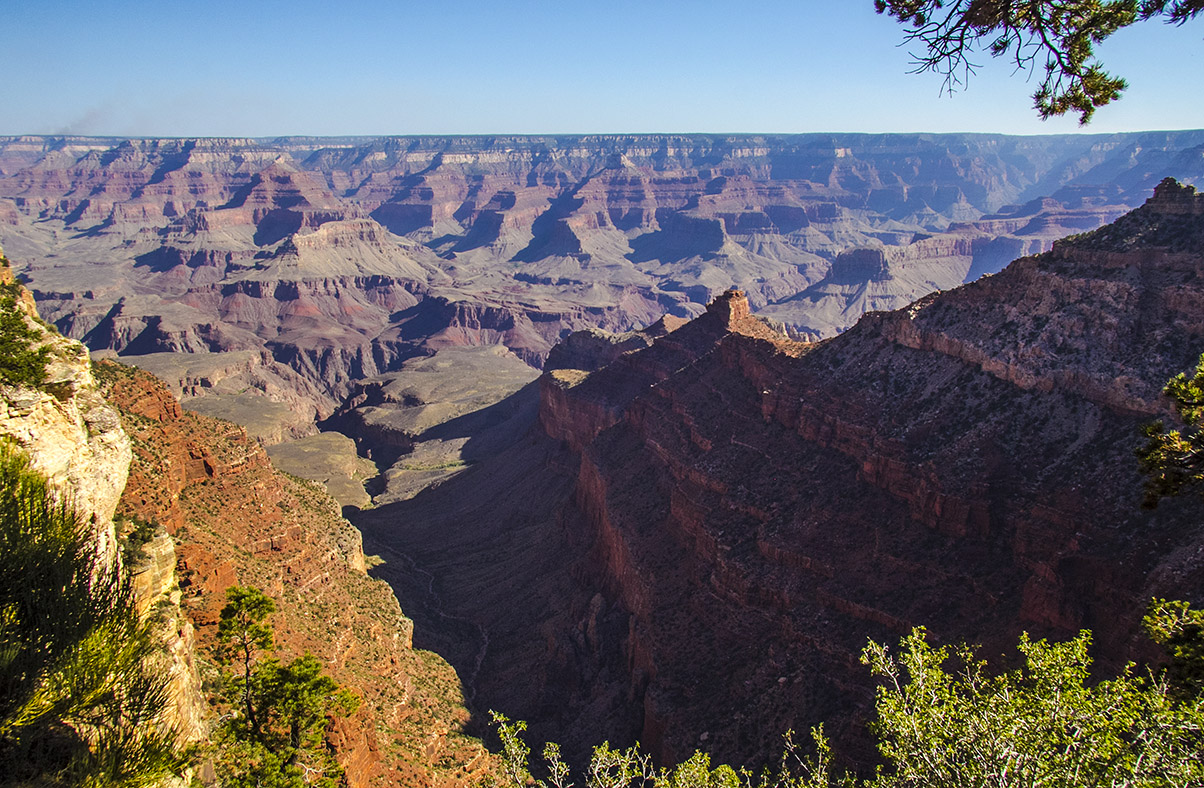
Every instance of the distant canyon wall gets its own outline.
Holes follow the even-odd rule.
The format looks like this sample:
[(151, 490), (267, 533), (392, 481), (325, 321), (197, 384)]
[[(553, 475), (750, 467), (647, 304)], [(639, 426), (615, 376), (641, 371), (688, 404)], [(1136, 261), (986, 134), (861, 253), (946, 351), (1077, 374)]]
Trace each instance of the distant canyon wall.
[(1062, 235), (1092, 229), (1137, 205), (1164, 174), (1192, 183), (1204, 174), (1204, 132), (1014, 137), (995, 135), (687, 135), (119, 140), (79, 137), (0, 138), (0, 239), (48, 319), (70, 338), (130, 357), (156, 353), (253, 352), (261, 360), (226, 386), (250, 388), (323, 418), (334, 411), (355, 380), (396, 370), (406, 359), (448, 346), (502, 344), (536, 367), (568, 332), (594, 327), (620, 331), (643, 327), (665, 313), (692, 318), (715, 296), (734, 286), (747, 293), (752, 308), (802, 338), (826, 337), (848, 328), (865, 312), (898, 308), (919, 297), (996, 271), (1015, 257), (1045, 250)]

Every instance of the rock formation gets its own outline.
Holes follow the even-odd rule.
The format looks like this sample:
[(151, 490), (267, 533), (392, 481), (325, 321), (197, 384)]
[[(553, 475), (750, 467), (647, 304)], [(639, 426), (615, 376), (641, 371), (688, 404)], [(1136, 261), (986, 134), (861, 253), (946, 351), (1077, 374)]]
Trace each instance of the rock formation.
[(1198, 500), (1173, 500), (1144, 512), (1134, 454), (1142, 424), (1169, 412), (1159, 392), (1168, 377), (1193, 365), (1204, 346), (1204, 196), (1166, 180), (1143, 206), (1101, 229), (1071, 238), (975, 283), (922, 299), (904, 309), (867, 315), (840, 337), (814, 344), (795, 342), (750, 314), (749, 298), (734, 291), (716, 300), (702, 316), (595, 370), (550, 369), (541, 380), (540, 425), (504, 457), (412, 500), (358, 516), (369, 542), (408, 554), (416, 568), (390, 578), (431, 644), (449, 654), (482, 705), (532, 720), (536, 735), (565, 739), (578, 753), (591, 742), (641, 740), (660, 760), (673, 761), (700, 747), (721, 760), (745, 762), (774, 756), (785, 729), (803, 730), (821, 720), (854, 760), (869, 756), (863, 725), (872, 683), (857, 658), (868, 637), (889, 644), (915, 626), (926, 626), (938, 641), (976, 641), (992, 659), (1009, 649), (1021, 631), (1062, 639), (1090, 627), (1098, 663), (1109, 671), (1153, 653), (1138, 624), (1150, 596), (1199, 599), (1204, 572)]
[[(249, 361), (224, 375), (226, 389), (259, 391), (313, 417), (329, 417), (359, 379), (395, 371), (408, 359), (447, 346), (502, 344), (536, 368), (567, 332), (591, 328), (627, 332), (668, 313), (690, 318), (728, 287), (744, 289), (752, 307), (811, 340), (844, 330), (866, 311), (897, 308), (935, 289), (946, 289), (996, 270), (1017, 256), (1042, 251), (1065, 232), (1091, 229), (1136, 205), (1161, 175), (1198, 178), (1201, 131), (1140, 134), (1021, 138), (992, 135), (690, 135), (566, 137), (126, 140), (74, 137), (0, 137), (0, 236), (50, 321), (65, 335), (125, 356), (241, 352)], [(188, 378), (155, 361), (170, 381)]]
[[(17, 313), (40, 335), (36, 342), (50, 350), (45, 379), (40, 385), (0, 385), (0, 436), (13, 441), (28, 454), (33, 468), (44, 474), (90, 524), (95, 550), (107, 561), (121, 560), (118, 548), (120, 533), (113, 519), (127, 481), (133, 455), (129, 436), (123, 429), (118, 412), (104, 398), (94, 378), (87, 350), (80, 343), (64, 338), (39, 322), (32, 297), (22, 288), (16, 302)], [(179, 594), (175, 587), (175, 551), (171, 539), (162, 534), (145, 547), (145, 564), (125, 567), (134, 575), (134, 588), (139, 608), (146, 614), (154, 607), (164, 650), (158, 667), (169, 675), (170, 707), (166, 719), (186, 742), (201, 742), (207, 735), (203, 696), (193, 654), (193, 630), (179, 608)], [(0, 252), (0, 283), (12, 283), (12, 274)]]
[[(436, 655), (417, 652), (411, 646), (412, 626), (387, 586), (367, 577), (359, 532), (339, 516), (337, 507), (323, 490), (274, 470), (263, 448), (239, 427), (183, 410), (173, 395), (149, 373), (105, 361), (93, 370), (85, 347), (40, 326), (29, 294), (23, 293), (16, 306), (52, 352), (45, 382), (39, 386), (0, 386), (0, 434), (22, 446), (39, 469), (91, 519), (97, 550), (118, 561), (118, 540), (136, 522), (157, 526), (141, 549), (124, 554), (140, 607), (156, 621), (164, 642), (159, 668), (172, 676), (170, 721), (187, 742), (203, 742), (209, 734), (211, 712), (202, 690), (202, 678), (217, 678), (210, 651), (226, 588), (237, 583), (258, 585), (276, 598), (281, 610), (273, 622), (284, 656), (314, 652), (341, 683), (364, 699), (358, 714), (337, 724), (329, 738), (351, 786), (422, 784), (447, 788), (477, 783), (492, 765), (481, 745), (460, 732), (466, 716), (454, 671)], [(0, 276), (12, 281), (6, 266)]]
[[(114, 558), (116, 541), (112, 519), (127, 474), (131, 456), (130, 443), (115, 412), (98, 394), (85, 347), (41, 326), (32, 297), (23, 289), (17, 299), (17, 311), (40, 336), (39, 343), (51, 349), (44, 384), (36, 387), (0, 385), (0, 431), (28, 453), (35, 468), (72, 499), (79, 512), (93, 521), (98, 551)], [(0, 252), (0, 284), (13, 283), (12, 273)]]

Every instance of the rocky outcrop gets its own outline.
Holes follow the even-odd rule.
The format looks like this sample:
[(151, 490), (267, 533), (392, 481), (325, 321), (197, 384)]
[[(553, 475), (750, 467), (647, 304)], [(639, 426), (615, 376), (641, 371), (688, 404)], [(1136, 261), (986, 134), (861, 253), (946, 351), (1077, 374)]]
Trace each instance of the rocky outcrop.
[(562, 339), (551, 351), (544, 365), (545, 371), (564, 369), (590, 372), (608, 365), (622, 355), (651, 345), (654, 341), (684, 324), (686, 320), (669, 315), (665, 316), (643, 329), (619, 334), (593, 329), (575, 332)]
[(174, 538), (164, 530), (158, 530), (152, 539), (143, 546), (133, 565), (128, 567), (133, 577), (135, 590), (144, 615), (153, 616), (164, 650), (157, 660), (159, 669), (169, 676), (169, 701), (171, 710), (168, 717), (184, 741), (191, 743), (205, 742), (210, 735), (211, 714), (202, 683), (200, 666), (198, 661), (196, 633), (190, 620), (181, 608), (182, 597), (177, 578), (177, 554)]
[[(706, 355), (625, 404), (612, 427), (574, 441), (584, 446), (574, 502), (594, 530), (601, 582), (633, 619), (626, 653), (645, 655), (644, 732), (669, 760), (685, 756), (707, 730), (706, 748), (725, 755), (748, 755), (747, 742), (770, 740), (773, 727), (833, 719), (855, 748), (856, 732), (847, 726), (847, 703), (867, 701), (854, 659), (866, 636), (887, 641), (921, 624), (941, 639), (968, 639), (1000, 652), (1022, 631), (1067, 638), (1080, 628), (1094, 629), (1100, 662), (1113, 668), (1142, 653), (1138, 621), (1150, 596), (1195, 596), (1201, 569), (1183, 561), (1203, 539), (1187, 502), (1174, 502), (1153, 515), (1138, 509), (1140, 482), (1131, 455), (1142, 422), (1166, 412), (1159, 390), (1169, 376), (1189, 366), (1204, 343), (1198, 284), (1204, 228), (1194, 216), (1201, 199), (1167, 183), (1145, 205), (1111, 227), (1056, 245), (1053, 252), (1019, 261), (997, 276), (891, 313), (868, 316), (841, 338), (810, 348), (745, 334), (737, 321)], [(736, 669), (741, 687), (722, 700), (688, 690)], [(551, 400), (543, 416), (555, 431), (558, 415), (577, 409)], [(581, 404), (585, 414), (598, 407), (596, 395)], [(729, 721), (733, 705), (746, 715)]]
[[(96, 389), (86, 348), (45, 329), (39, 322), (32, 298), (23, 290), (17, 301), (18, 312), (23, 314), (27, 324), (40, 334), (38, 342), (51, 350), (44, 383), (38, 387), (0, 385), (0, 434), (7, 436), (29, 454), (34, 468), (45, 475), (73, 501), (78, 510), (92, 521), (97, 548), (103, 556), (116, 557), (113, 517), (131, 459), (130, 443), (114, 410), (106, 404)], [(0, 268), (0, 284), (13, 282), (11, 271), (6, 264)]]
[[(39, 386), (0, 386), (0, 434), (20, 446), (29, 456), (33, 467), (46, 476), (90, 523), (95, 548), (104, 561), (120, 561), (119, 538), (125, 535), (113, 520), (127, 481), (133, 452), (117, 410), (104, 399), (94, 377), (85, 347), (45, 328), (38, 320), (32, 297), (22, 289), (16, 303), (17, 311), (40, 336), (37, 341), (51, 351), (44, 381)], [(153, 616), (164, 649), (155, 666), (169, 676), (169, 708), (164, 721), (175, 728), (183, 742), (194, 743), (206, 738), (205, 704), (193, 652), (194, 640), (191, 626), (181, 614), (175, 572), (175, 551), (169, 535), (160, 532), (125, 569), (132, 575), (137, 604), (144, 616)], [(6, 263), (0, 269), (0, 283), (13, 282)]]

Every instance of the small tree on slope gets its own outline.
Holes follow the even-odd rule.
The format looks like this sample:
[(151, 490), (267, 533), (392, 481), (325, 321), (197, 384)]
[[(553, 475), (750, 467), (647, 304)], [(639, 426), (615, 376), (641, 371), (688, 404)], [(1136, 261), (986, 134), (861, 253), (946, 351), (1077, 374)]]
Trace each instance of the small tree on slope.
[(1186, 492), (1204, 492), (1204, 390), (1204, 354), (1191, 377), (1182, 372), (1170, 380), (1164, 389), (1185, 429), (1167, 429), (1162, 420), (1145, 426), (1147, 442), (1137, 453), (1142, 471), (1146, 474), (1144, 507), (1155, 508), (1162, 497), (1177, 495)]
[(242, 672), (230, 679), (231, 694), (240, 711), (228, 719), (219, 736), (218, 769), (226, 788), (298, 788), (309, 785), (338, 786), (344, 774), (322, 741), (332, 715), (354, 713), (359, 700), (326, 676), (318, 659), (308, 653), (286, 664), (266, 655), (274, 650), (273, 633), (266, 619), (277, 609), (273, 600), (257, 588), (235, 586), (227, 590), (227, 604), (220, 613), (218, 657), (225, 663), (236, 662)]

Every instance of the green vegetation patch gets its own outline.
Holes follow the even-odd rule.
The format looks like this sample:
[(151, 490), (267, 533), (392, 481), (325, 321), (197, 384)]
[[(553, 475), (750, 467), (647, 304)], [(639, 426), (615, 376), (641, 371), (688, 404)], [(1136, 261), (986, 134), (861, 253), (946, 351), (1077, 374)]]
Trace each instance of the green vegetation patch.
[[(584, 788), (962, 788), (968, 786), (1057, 786), (1065, 788), (1112, 786), (1199, 786), (1204, 782), (1204, 702), (1200, 681), (1204, 615), (1183, 603), (1155, 600), (1145, 620), (1147, 631), (1172, 654), (1171, 671), (1140, 674), (1131, 665), (1113, 679), (1093, 680), (1089, 631), (1063, 643), (1020, 637), (1022, 668), (994, 674), (969, 646), (932, 646), (923, 629), (916, 629), (894, 649), (870, 641), (861, 658), (880, 682), (876, 694), (877, 718), (871, 725), (882, 761), (871, 778), (833, 771), (831, 751), (820, 726), (812, 731), (814, 754), (802, 755), (788, 733), (780, 767), (762, 772), (712, 765), (706, 753), (698, 752), (677, 767), (657, 769), (640, 749), (615, 750), (605, 743), (595, 748), (584, 776)], [(521, 737), (526, 726), (493, 712), (493, 723), (499, 735), (507, 787), (567, 788), (575, 784), (556, 744), (545, 746), (539, 780), (530, 772), (530, 750)]]
[[(16, 306), (22, 287), (16, 282), (1, 282), (0, 287), (0, 384), (37, 387), (44, 382), (50, 351), (48, 347), (37, 345), (41, 337), (40, 332), (31, 327)], [(0, 258), (7, 269), (7, 260)]]
[(57, 786), (152, 786), (180, 773), (188, 757), (168, 719), (170, 696), (167, 673), (153, 668), (153, 660), (163, 651), (152, 622), (140, 618), (129, 575), (99, 552), (90, 524), (50, 489), (45, 477), (32, 469), (26, 456), (6, 441), (0, 440), (0, 782), (6, 785)]

